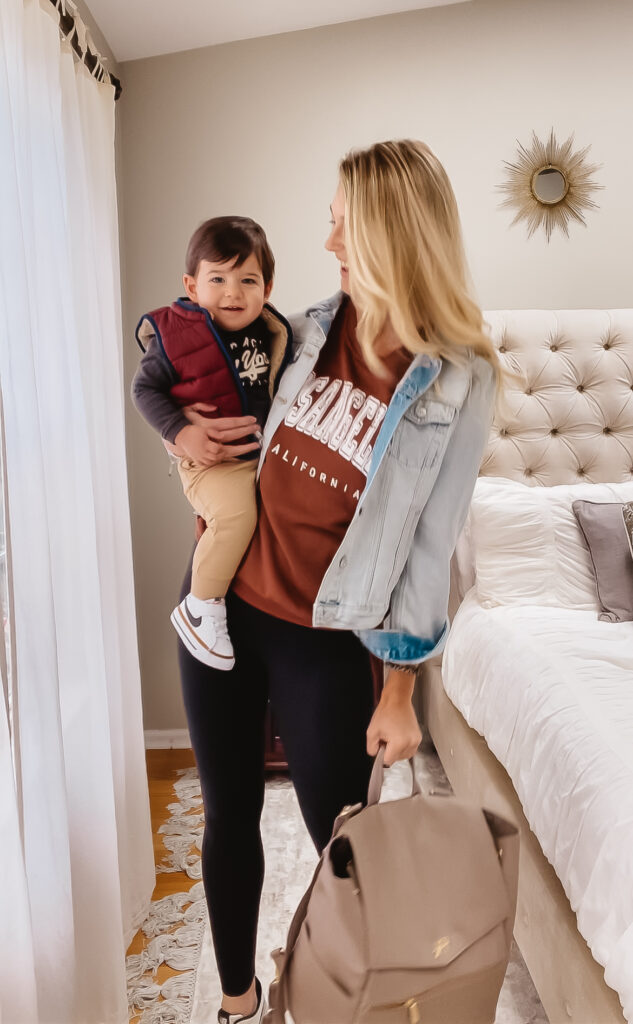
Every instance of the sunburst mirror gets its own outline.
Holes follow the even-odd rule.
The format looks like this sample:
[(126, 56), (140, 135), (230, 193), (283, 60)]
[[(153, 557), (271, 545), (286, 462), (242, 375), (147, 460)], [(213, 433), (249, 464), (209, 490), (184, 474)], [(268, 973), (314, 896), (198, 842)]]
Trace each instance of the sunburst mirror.
[(590, 146), (574, 152), (572, 135), (563, 143), (558, 143), (553, 128), (547, 141), (543, 142), (533, 132), (532, 145), (528, 148), (517, 142), (518, 158), (515, 163), (503, 162), (507, 173), (506, 180), (498, 187), (508, 197), (500, 204), (502, 208), (512, 208), (517, 210), (512, 225), (526, 220), (529, 238), (538, 228), (543, 227), (548, 243), (555, 228), (559, 229), (568, 237), (570, 221), (576, 221), (585, 226), (584, 211), (597, 207), (597, 203), (591, 198), (594, 191), (603, 187), (591, 179), (601, 165), (589, 164), (586, 159)]

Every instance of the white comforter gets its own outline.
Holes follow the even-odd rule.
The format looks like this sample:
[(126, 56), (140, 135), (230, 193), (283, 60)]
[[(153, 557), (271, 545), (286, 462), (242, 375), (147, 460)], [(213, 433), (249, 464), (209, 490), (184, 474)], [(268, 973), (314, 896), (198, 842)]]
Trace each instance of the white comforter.
[(450, 698), (508, 771), (532, 829), (561, 881), (578, 919), (578, 926), (597, 961), (605, 967), (605, 981), (619, 993), (627, 1021), (633, 1021), (633, 623), (605, 623), (597, 620), (596, 612), (536, 607), (482, 608), (471, 590), (456, 615), (443, 659), (444, 686)]

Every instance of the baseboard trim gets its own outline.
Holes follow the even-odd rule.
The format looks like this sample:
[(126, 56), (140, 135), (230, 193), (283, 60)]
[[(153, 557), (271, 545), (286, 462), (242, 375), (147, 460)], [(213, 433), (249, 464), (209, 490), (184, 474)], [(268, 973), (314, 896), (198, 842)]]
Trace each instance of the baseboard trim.
[(188, 731), (187, 729), (172, 729), (170, 730), (145, 730), (144, 735), (145, 749), (186, 749), (191, 748), (191, 743)]

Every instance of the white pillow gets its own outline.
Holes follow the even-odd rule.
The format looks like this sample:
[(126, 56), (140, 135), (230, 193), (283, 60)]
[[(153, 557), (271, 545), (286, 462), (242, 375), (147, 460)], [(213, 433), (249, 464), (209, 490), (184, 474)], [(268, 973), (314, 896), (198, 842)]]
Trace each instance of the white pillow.
[(451, 586), (455, 591), (460, 603), (466, 594), (475, 584), (475, 568), (473, 546), (473, 541), (471, 535), (471, 522), (470, 515), (468, 515), (457, 541), (451, 564)]
[(633, 483), (560, 485), (551, 487), (529, 486), (504, 478), (479, 477), (477, 481), (471, 505), (467, 529), (471, 539), (475, 567), (477, 598), (484, 607), (500, 605), (544, 605), (589, 610), (598, 608), (596, 585), (589, 552), (572, 510), (572, 502), (579, 499), (601, 502), (625, 502), (633, 499)]

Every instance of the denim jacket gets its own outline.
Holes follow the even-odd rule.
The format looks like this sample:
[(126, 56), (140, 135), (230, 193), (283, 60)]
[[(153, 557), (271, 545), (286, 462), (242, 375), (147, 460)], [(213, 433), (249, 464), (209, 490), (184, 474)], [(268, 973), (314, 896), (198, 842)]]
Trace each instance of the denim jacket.
[[(491, 423), (495, 392), (494, 372), (488, 361), (471, 354), (463, 367), (421, 354), (415, 357), (394, 392), (374, 445), (367, 481), (350, 524), (324, 576), (313, 609), (313, 626), (353, 630), (371, 652), (383, 661), (415, 666), (442, 651), (448, 632), (447, 615), (451, 556), (466, 516)], [(294, 358), (283, 374), (265, 426), (259, 472), (272, 438), (314, 366), (344, 294), (340, 293), (290, 319), (295, 341)]]

